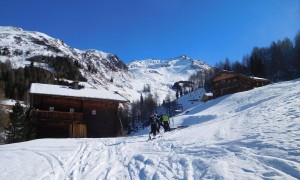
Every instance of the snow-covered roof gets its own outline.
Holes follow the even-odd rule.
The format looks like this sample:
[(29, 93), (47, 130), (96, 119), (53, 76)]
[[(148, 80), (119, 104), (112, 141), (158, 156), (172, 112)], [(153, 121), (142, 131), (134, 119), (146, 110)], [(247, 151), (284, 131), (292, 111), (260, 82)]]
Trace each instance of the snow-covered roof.
[(119, 101), (127, 101), (127, 100), (116, 92), (113, 92), (101, 89), (90, 89), (92, 88), (74, 89), (70, 88), (67, 86), (58, 85), (46, 84), (37, 83), (33, 83), (31, 84), (30, 93), (33, 94), (38, 94), (51, 95), (58, 96), (73, 97), (84, 98), (103, 99)]
[(206, 96), (212, 97), (213, 95), (213, 93), (205, 93)]
[(270, 81), (268, 79), (257, 77), (251, 77), (255, 80), (259, 80)]
[(254, 80), (263, 81), (269, 81), (268, 79), (257, 77), (251, 76), (247, 76), (243, 74), (239, 73), (236, 73), (232, 71), (223, 70), (221, 71), (220, 71), (214, 74), (211, 78), (211, 80), (212, 80), (220, 75), (220, 74), (225, 73), (229, 74), (233, 74), (245, 77), (246, 78), (250, 78)]

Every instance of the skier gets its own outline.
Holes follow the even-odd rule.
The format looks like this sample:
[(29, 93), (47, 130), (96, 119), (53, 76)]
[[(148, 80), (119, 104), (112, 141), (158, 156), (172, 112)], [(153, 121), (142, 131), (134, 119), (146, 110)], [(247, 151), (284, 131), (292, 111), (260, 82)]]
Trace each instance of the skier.
[(151, 139), (151, 135), (152, 133), (154, 138), (156, 136), (157, 128), (157, 123), (155, 115), (156, 114), (152, 115), (149, 117), (149, 119), (151, 126), (151, 132), (149, 134), (149, 139)]
[(164, 128), (164, 132), (170, 131), (169, 120), (169, 115), (168, 114), (164, 114), (162, 117), (163, 126)]
[(156, 118), (157, 126), (157, 133), (160, 133), (160, 127), (163, 126), (162, 119), (162, 114), (160, 115), (155, 114), (154, 118), (155, 117)]

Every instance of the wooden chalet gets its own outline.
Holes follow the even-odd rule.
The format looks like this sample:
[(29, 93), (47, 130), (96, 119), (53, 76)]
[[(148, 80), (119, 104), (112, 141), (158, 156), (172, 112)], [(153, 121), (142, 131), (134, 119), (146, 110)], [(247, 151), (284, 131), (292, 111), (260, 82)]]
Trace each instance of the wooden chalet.
[(32, 83), (30, 90), (30, 117), (32, 122), (35, 126), (37, 131), (37, 138), (51, 138), (82, 137), (88, 137), (92, 138), (105, 137), (113, 137), (121, 135), (122, 129), (121, 121), (118, 116), (118, 111), (119, 103), (127, 102), (126, 99), (117, 93), (104, 90), (86, 88), (78, 89), (78, 86), (70, 87), (66, 86), (45, 84), (36, 83)]
[(261, 78), (257, 77), (250, 77), (253, 79), (253, 83), (254, 87), (259, 87), (264, 86), (271, 83), (268, 79)]
[(202, 100), (204, 102), (211, 101), (209, 100), (213, 99), (213, 93), (207, 93), (203, 94), (201, 101)]
[(266, 79), (254, 77), (249, 77), (242, 74), (235, 73), (230, 71), (220, 71), (213, 76), (210, 81), (211, 81), (212, 90), (213, 96), (214, 98), (233, 93), (245, 91), (252, 89), (255, 87), (260, 87), (266, 85), (270, 83), (270, 81)]

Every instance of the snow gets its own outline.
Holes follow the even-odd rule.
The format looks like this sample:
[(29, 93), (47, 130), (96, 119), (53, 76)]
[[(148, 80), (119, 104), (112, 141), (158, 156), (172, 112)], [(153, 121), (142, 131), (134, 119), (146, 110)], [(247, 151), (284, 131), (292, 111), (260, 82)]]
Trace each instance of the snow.
[(30, 93), (33, 94), (37, 94), (52, 95), (61, 96), (74, 97), (87, 98), (106, 99), (112, 100), (123, 101), (128, 101), (123, 97), (121, 96), (117, 93), (112, 92), (102, 89), (93, 89), (89, 88), (75, 89), (70, 88), (67, 86), (57, 85), (45, 84), (37, 83), (33, 83), (31, 84)]
[(0, 102), (1, 105), (12, 106), (14, 106), (15, 105), (17, 101), (16, 101), (12, 99), (6, 99), (8, 100), (4, 100)]
[(184, 126), (189, 127), (161, 134), (163, 137), (148, 141), (149, 126), (137, 135), (129, 137), (89, 139), (40, 139), (31, 141), (0, 146), (0, 179), (131, 179), (300, 179), (300, 101), (299, 96), (300, 80), (278, 83), (235, 94), (224, 96), (199, 105), (171, 119), (171, 127)]
[(182, 105), (183, 111), (185, 111), (191, 108), (196, 106), (197, 105), (203, 104), (202, 100), (201, 100), (203, 95), (205, 92), (206, 91), (202, 88), (200, 88), (196, 90), (181, 97), (176, 100), (177, 103)]
[[(175, 97), (175, 91), (169, 89), (174, 85), (175, 82), (182, 81), (187, 81), (190, 76), (195, 73), (199, 70), (207, 70), (211, 68), (210, 66), (206, 64), (199, 60), (194, 60), (185, 56), (181, 56), (176, 58), (164, 60), (154, 59), (150, 59), (139, 61), (133, 61), (128, 65), (129, 69), (134, 75), (135, 78), (133, 79), (131, 84), (135, 84), (133, 88), (136, 92), (142, 92), (145, 85), (149, 85), (151, 88), (151, 92), (153, 95), (158, 94), (158, 101), (160, 105), (169, 94), (172, 101)], [(141, 95), (137, 94), (134, 99), (138, 99)]]
[(213, 97), (213, 93), (205, 93), (206, 96)]
[[(7, 112), (11, 112), (11, 110), (12, 109), (8, 108), (14, 106), (17, 102), (16, 100), (10, 99), (6, 99), (1, 101), (0, 99), (0, 107), (2, 106), (3, 109)], [(28, 107), (25, 102), (21, 101), (18, 102), (20, 103), (22, 107), (26, 108)]]
[(253, 77), (255, 76), (251, 77), (255, 80), (261, 80), (268, 81), (268, 79), (257, 77)]

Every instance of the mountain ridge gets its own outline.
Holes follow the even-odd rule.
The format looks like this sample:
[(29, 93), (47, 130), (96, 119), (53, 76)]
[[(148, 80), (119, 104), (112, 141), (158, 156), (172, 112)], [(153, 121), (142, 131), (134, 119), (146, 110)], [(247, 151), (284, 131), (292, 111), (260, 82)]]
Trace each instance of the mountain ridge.
[[(126, 65), (116, 54), (108, 53), (94, 49), (82, 50), (74, 48), (68, 45), (62, 40), (52, 37), (40, 32), (34, 31), (26, 31), (21, 28), (15, 27), (0, 26), (0, 61), (4, 62), (8, 59), (13, 62), (15, 68), (22, 67), (30, 65), (29, 58), (38, 57), (41, 61), (33, 63), (36, 67), (44, 62), (42, 58), (51, 57), (68, 57), (79, 63), (81, 75), (87, 79), (86, 85), (99, 89), (104, 88), (113, 91), (117, 91), (129, 99), (134, 100), (138, 99), (143, 91), (145, 84), (152, 88), (151, 94), (157, 94), (159, 101), (162, 101), (169, 93), (175, 98), (175, 93), (170, 88), (174, 82), (181, 80), (187, 80), (189, 76), (199, 70), (211, 69), (211, 67), (202, 61), (193, 59), (185, 55), (168, 59), (154, 59), (136, 60), (132, 61)], [(49, 68), (42, 66), (47, 69)]]

